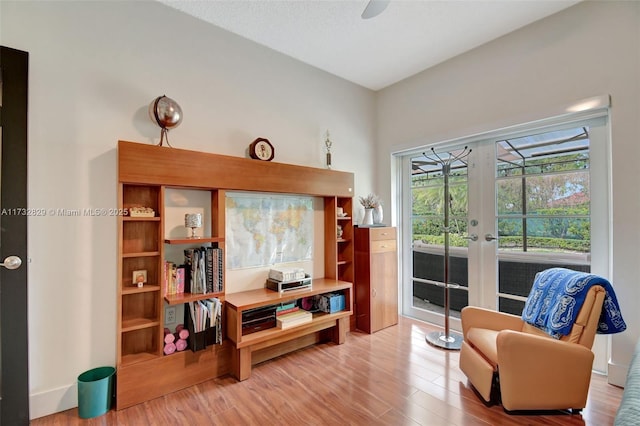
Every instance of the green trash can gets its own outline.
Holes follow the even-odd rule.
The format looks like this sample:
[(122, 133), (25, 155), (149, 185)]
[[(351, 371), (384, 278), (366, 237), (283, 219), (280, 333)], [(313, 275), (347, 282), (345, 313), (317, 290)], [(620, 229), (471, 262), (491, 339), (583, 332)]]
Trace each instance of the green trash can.
[(86, 371), (78, 376), (78, 412), (80, 418), (93, 418), (104, 414), (111, 408), (113, 395), (114, 384), (115, 368), (111, 367), (100, 367)]

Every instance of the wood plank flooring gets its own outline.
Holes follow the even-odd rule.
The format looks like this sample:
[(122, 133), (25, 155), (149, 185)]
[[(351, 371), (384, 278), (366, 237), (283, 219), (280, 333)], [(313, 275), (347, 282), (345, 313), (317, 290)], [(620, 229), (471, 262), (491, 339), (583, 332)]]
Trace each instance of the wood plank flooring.
[(78, 418), (77, 408), (34, 420), (32, 425), (306, 425), (596, 425), (612, 425), (622, 395), (623, 389), (607, 384), (605, 376), (593, 374), (587, 407), (579, 414), (573, 415), (563, 412), (544, 412), (508, 414), (499, 406), (486, 407), (471, 388), (458, 366), (459, 352), (436, 349), (425, 342), (425, 334), (437, 329), (429, 324), (401, 317), (399, 324), (370, 335), (359, 332), (349, 332), (345, 345), (319, 344), (254, 366), (250, 379), (240, 382), (227, 375), (121, 411), (112, 410), (102, 416), (87, 420)]

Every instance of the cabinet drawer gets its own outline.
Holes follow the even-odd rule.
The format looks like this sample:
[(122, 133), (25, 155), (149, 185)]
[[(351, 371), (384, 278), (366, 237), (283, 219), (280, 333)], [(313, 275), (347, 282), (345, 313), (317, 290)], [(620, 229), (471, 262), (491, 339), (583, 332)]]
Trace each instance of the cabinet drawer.
[(370, 228), (370, 237), (371, 241), (384, 240), (396, 240), (396, 227), (385, 227), (383, 228)]
[(396, 240), (380, 240), (378, 241), (371, 241), (371, 253), (377, 253), (395, 251), (396, 249)]

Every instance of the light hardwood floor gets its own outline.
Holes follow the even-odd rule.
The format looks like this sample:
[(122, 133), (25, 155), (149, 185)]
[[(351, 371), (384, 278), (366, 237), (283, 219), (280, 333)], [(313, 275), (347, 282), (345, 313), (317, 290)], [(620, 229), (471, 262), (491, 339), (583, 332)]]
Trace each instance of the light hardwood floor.
[(102, 416), (88, 420), (78, 419), (77, 408), (34, 420), (31, 425), (326, 425), (537, 425), (611, 425), (622, 396), (622, 389), (608, 384), (605, 377), (596, 374), (592, 376), (588, 404), (581, 414), (572, 415), (564, 412), (540, 412), (508, 415), (500, 406), (485, 406), (471, 388), (458, 366), (459, 352), (441, 350), (425, 343), (425, 334), (437, 329), (427, 324), (401, 317), (399, 324), (370, 335), (358, 332), (350, 332), (344, 345), (324, 344), (316, 345), (255, 366), (249, 379), (240, 383), (228, 375), (121, 411), (112, 410)]

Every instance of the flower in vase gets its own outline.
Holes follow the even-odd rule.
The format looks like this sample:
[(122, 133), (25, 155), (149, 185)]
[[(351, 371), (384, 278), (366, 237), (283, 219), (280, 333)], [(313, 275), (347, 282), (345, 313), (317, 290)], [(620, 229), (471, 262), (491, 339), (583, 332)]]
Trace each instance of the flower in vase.
[(366, 209), (373, 209), (377, 207), (382, 204), (381, 203), (380, 198), (375, 194), (371, 193), (366, 197), (359, 197), (360, 202), (362, 206)]

